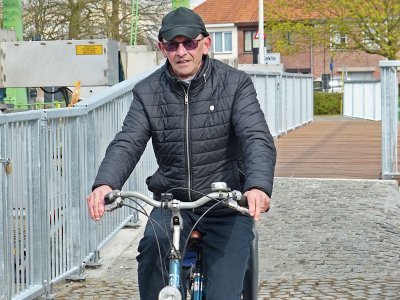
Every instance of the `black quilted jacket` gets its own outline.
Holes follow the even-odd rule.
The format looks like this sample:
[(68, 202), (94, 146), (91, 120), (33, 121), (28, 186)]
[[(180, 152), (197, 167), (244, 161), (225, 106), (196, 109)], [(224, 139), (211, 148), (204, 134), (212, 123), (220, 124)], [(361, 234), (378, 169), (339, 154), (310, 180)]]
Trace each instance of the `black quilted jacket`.
[(200, 72), (188, 85), (176, 79), (170, 72), (168, 63), (135, 86), (133, 90), (133, 101), (124, 122), (122, 129), (108, 147), (105, 157), (99, 169), (93, 188), (105, 183), (115, 189), (120, 189), (133, 170), (145, 148), (147, 142), (151, 137), (159, 168), (147, 181), (149, 191), (159, 194), (173, 188), (186, 188), (173, 191), (174, 197), (186, 201), (190, 201), (199, 198), (201, 194), (194, 192), (188, 192), (189, 189), (209, 194), (212, 182), (224, 181), (233, 189), (244, 191), (256, 186), (271, 196), (272, 190), (276, 153), (273, 141), (256, 97), (256, 92), (251, 80), (245, 73), (216, 60), (205, 57)]

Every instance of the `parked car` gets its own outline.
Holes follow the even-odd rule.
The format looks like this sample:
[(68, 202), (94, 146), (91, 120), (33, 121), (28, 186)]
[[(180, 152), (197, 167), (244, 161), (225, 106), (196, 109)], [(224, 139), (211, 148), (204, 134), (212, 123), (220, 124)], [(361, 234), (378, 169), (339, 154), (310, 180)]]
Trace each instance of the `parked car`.
[(329, 81), (328, 85), (329, 85), (327, 92), (342, 93), (343, 91), (343, 85), (344, 85), (342, 80), (341, 79), (337, 79), (333, 78), (335, 79)]
[[(313, 83), (314, 91), (333, 93), (343, 93), (344, 80), (343, 82), (342, 78), (333, 78), (335, 79), (329, 81), (328, 84), (328, 88), (324, 89), (322, 80), (320, 79), (322, 78), (316, 78)], [(350, 78), (345, 79), (348, 80), (350, 80)]]

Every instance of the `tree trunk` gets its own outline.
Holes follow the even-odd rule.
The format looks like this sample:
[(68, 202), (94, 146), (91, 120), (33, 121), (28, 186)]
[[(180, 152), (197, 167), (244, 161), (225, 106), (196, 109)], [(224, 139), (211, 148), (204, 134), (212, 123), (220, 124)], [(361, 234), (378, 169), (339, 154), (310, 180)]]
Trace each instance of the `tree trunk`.
[(84, 8), (84, 0), (78, 0), (74, 3), (75, 2), (70, 2), (71, 8), (71, 13), (69, 27), (69, 39), (79, 39), (80, 31), (81, 15)]
[(120, 23), (119, 16), (119, 0), (112, 0), (112, 5), (111, 24), (111, 37), (113, 40), (120, 41), (120, 32), (119, 27)]

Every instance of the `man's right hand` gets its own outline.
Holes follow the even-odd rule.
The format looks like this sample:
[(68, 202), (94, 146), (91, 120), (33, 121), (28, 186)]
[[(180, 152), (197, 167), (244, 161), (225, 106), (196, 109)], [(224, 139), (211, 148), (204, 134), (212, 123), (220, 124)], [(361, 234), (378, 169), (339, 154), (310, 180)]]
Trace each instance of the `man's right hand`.
[(91, 217), (94, 221), (99, 221), (100, 219), (103, 215), (105, 210), (105, 207), (104, 196), (113, 190), (107, 185), (103, 185), (98, 187), (91, 193), (86, 197), (89, 213)]

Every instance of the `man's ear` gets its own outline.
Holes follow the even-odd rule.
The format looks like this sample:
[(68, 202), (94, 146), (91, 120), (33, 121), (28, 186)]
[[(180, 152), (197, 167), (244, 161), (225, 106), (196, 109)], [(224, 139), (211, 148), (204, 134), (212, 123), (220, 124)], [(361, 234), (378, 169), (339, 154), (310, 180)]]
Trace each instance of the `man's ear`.
[(167, 56), (167, 55), (164, 48), (162, 43), (160, 42), (157, 43), (159, 49), (161, 52), (164, 58), (168, 57)]
[(211, 46), (211, 39), (208, 35), (208, 37), (205, 37), (204, 40), (203, 51), (203, 55), (207, 55)]

